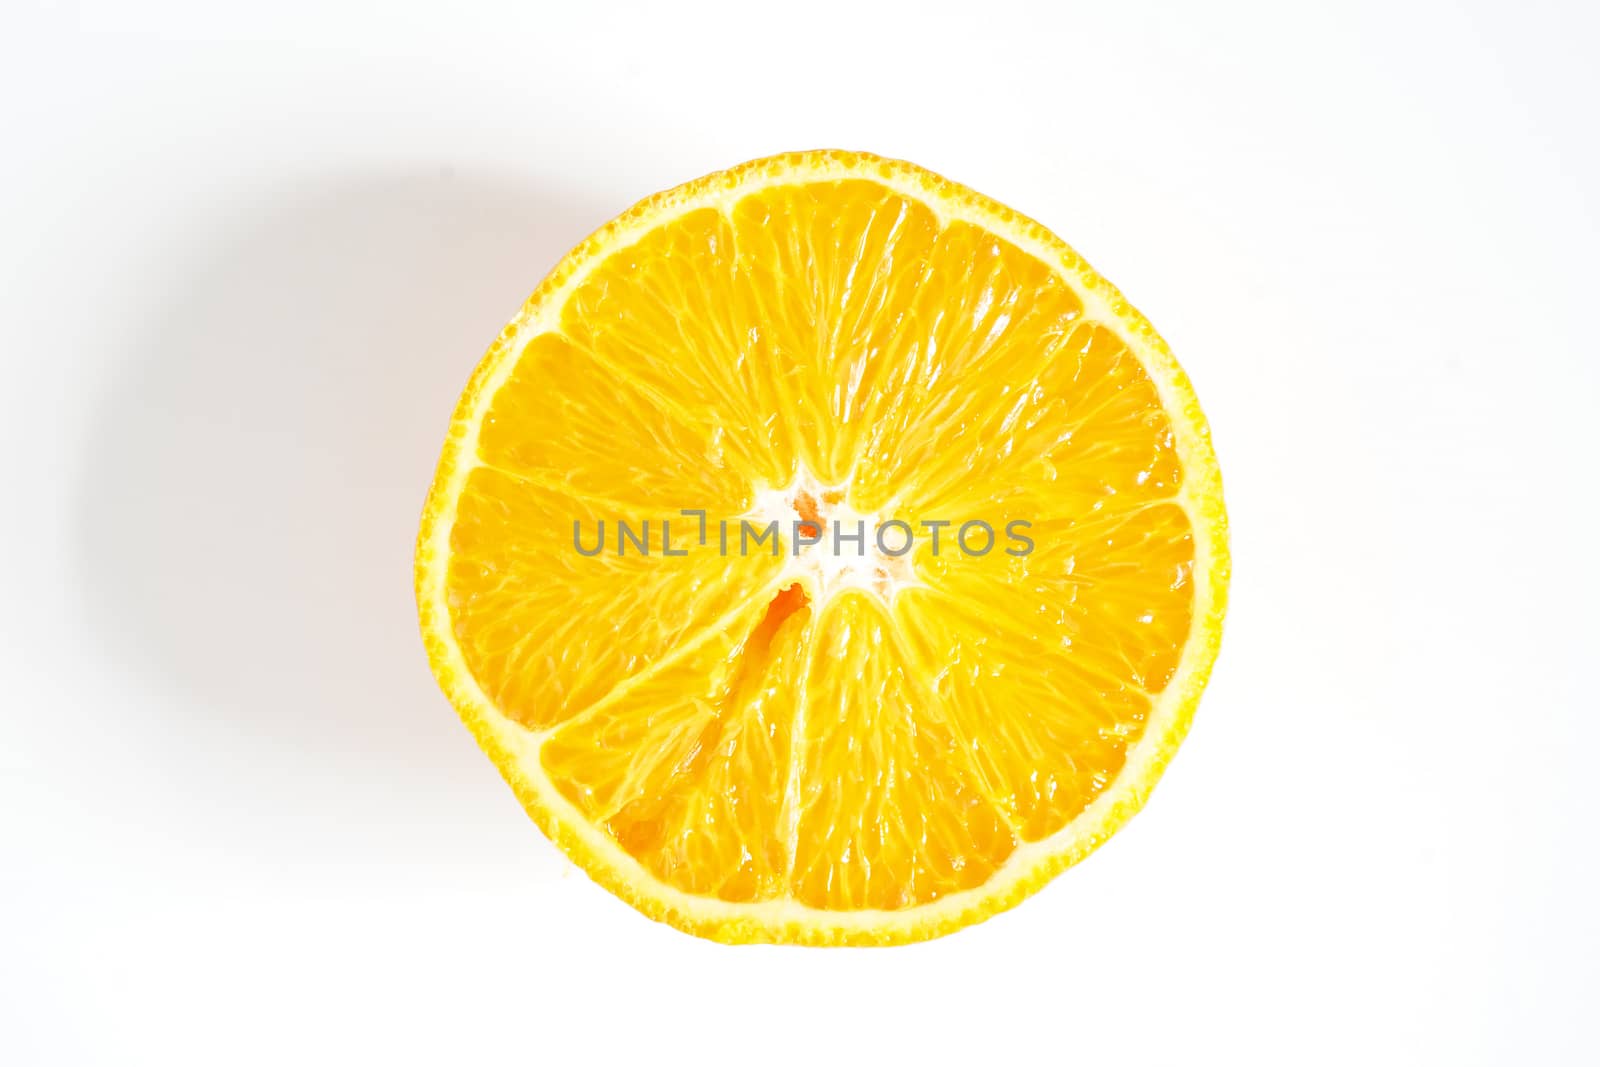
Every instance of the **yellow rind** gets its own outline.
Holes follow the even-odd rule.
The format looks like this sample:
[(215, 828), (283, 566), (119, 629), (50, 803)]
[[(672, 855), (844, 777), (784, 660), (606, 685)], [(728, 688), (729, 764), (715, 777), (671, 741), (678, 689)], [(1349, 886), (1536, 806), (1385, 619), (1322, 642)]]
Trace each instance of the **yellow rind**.
[[(539, 828), (595, 881), (649, 917), (720, 942), (826, 945), (893, 945), (938, 937), (1008, 910), (1101, 845), (1139, 811), (1186, 734), (1220, 646), (1230, 567), (1221, 477), (1204, 416), (1188, 379), (1152, 325), (1062, 240), (1036, 222), (974, 191), (909, 163), (852, 151), (816, 150), (755, 160), (649, 197), (593, 234), (558, 263), (491, 347), (469, 380), (451, 421), (441, 460), (424, 508), (415, 561), (415, 586), (427, 658), (443, 691)], [(520, 351), (519, 338), (532, 334), (594, 262), (679, 214), (706, 206), (722, 206), (765, 185), (864, 177), (920, 198), (945, 220), (963, 219), (983, 226), (1057, 268), (1084, 300), (1088, 316), (1117, 330), (1152, 378), (1169, 415), (1184, 476), (1179, 502), (1191, 516), (1195, 546), (1193, 627), (1173, 679), (1155, 701), (1142, 736), (1129, 750), (1123, 769), (1102, 794), (1071, 823), (1045, 840), (1022, 844), (987, 883), (902, 911), (826, 911), (787, 901), (733, 903), (684, 893), (655, 879), (601, 829), (587, 822), (544, 777), (537, 754), (543, 737), (502, 716), (479, 689), (453, 639), (445, 592), (449, 539), (458, 492), (474, 465), (479, 418)]]

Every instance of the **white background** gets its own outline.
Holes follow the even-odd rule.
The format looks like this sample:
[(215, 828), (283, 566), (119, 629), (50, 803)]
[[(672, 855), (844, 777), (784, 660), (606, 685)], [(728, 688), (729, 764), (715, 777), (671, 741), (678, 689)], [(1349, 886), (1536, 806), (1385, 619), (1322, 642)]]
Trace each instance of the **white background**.
[[(0, 541), (0, 1061), (10, 1064), (388, 1062), (983, 1062), (1311, 1064), (1599, 1063), (1597, 583), (1597, 22), (1592, 5), (1475, 3), (829, 5), (305, 4), (9, 4), (0, 36), (0, 426), (6, 463)], [(647, 921), (576, 873), (531, 825), (434, 687), (416, 633), (409, 566), (418, 511), (457, 391), (488, 342), (563, 250), (642, 195), (759, 154), (816, 146), (858, 147), (918, 161), (1038, 217), (1075, 245), (1156, 322), (1190, 372), (1213, 423), (1233, 520), (1236, 572), (1224, 651), (1192, 735), (1145, 813), (1096, 856), (1011, 913), (936, 943), (884, 951), (725, 949)]]

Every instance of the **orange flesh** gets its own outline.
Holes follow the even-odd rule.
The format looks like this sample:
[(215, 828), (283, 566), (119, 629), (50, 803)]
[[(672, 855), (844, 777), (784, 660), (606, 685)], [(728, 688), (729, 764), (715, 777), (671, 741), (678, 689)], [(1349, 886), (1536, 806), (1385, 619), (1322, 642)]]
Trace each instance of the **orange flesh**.
[[(1142, 365), (1054, 271), (1022, 250), (964, 222), (942, 223), (926, 205), (865, 180), (765, 187), (730, 208), (685, 213), (597, 265), (566, 303), (558, 327), (535, 337), (493, 399), (450, 534), (449, 620), (474, 680), (505, 715), (545, 736), (539, 764), (564, 798), (658, 879), (686, 892), (731, 901), (791, 900), (821, 909), (904, 909), (982, 884), (1021, 845), (1058, 832), (1109, 786), (1174, 672), (1192, 624), (1194, 549), (1189, 514), (1173, 501), (1184, 481), (1167, 415)], [(851, 589), (823, 598), (784, 577), (785, 553), (717, 554), (715, 522), (748, 514), (762, 489), (784, 489), (807, 477), (831, 489), (788, 497), (810, 537), (842, 506), (884, 519), (951, 520), (936, 556), (922, 534), (910, 558), (917, 581), (886, 598)], [(996, 547), (981, 557), (950, 550), (959, 524), (978, 518), (992, 525)], [(618, 519), (650, 529), (652, 554), (616, 553)], [(1032, 553), (1008, 555), (1007, 523), (1025, 519)], [(589, 545), (603, 521), (606, 550), (592, 557), (573, 550), (574, 522)], [(707, 549), (683, 508), (705, 509), (712, 525)], [(660, 555), (663, 523), (688, 557)]]
[(807, 538), (818, 538), (822, 535), (821, 517), (817, 501), (810, 493), (802, 492), (796, 495), (793, 504), (796, 512), (803, 521), (800, 528), (802, 535)]
[(761, 620), (752, 631), (747, 643), (745, 656), (753, 656), (760, 660), (764, 660), (770, 648), (774, 636), (786, 620), (809, 604), (809, 597), (798, 582), (784, 588), (773, 598)]

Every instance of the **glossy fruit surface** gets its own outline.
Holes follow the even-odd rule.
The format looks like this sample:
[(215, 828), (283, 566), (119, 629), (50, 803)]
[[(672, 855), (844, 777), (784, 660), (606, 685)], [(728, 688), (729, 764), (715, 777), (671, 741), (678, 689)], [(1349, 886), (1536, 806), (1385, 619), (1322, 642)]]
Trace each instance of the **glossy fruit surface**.
[(1208, 429), (1186, 378), (1152, 327), (1057, 237), (1007, 208), (910, 164), (822, 150), (755, 161), (647, 199), (597, 233), (558, 264), (481, 363), (458, 407), (425, 513), (417, 551), (416, 588), (430, 661), (445, 692), (540, 827), (596, 880), (651, 916), (717, 940), (882, 944), (940, 935), (1009, 907), (1100, 844), (1139, 808), (1186, 731), (1219, 644), (1228, 572), (1226, 520)]

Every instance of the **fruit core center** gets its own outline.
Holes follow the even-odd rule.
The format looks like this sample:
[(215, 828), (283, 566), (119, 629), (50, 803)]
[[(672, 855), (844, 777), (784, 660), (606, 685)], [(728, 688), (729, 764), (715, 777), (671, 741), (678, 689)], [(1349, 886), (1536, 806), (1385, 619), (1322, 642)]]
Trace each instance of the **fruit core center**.
[(784, 562), (780, 599), (796, 584), (807, 594), (805, 602), (820, 608), (829, 598), (846, 589), (859, 589), (889, 602), (900, 589), (921, 584), (916, 577), (908, 547), (897, 530), (883, 530), (878, 517), (851, 509), (844, 486), (827, 486), (803, 471), (786, 488), (758, 490), (750, 518), (761, 525), (777, 521)]

